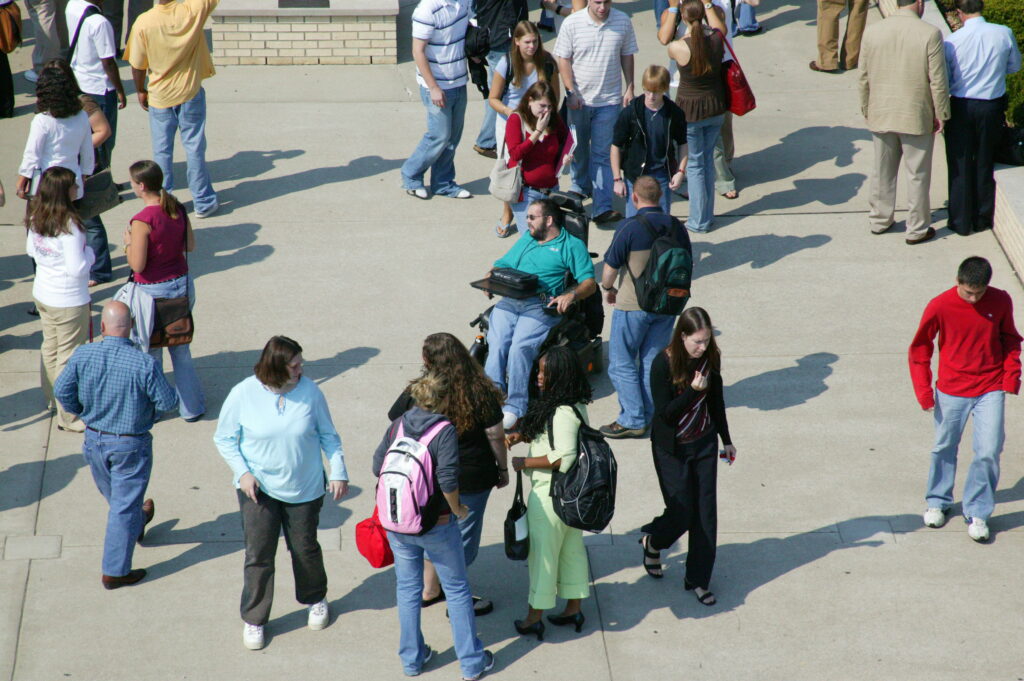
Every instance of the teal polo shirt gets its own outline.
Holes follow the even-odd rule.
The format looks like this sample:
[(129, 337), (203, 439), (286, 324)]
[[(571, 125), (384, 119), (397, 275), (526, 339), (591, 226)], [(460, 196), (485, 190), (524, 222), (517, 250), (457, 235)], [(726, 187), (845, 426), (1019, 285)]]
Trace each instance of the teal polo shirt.
[(562, 228), (559, 236), (543, 244), (538, 243), (528, 231), (523, 234), (505, 256), (495, 261), (494, 267), (509, 267), (538, 276), (541, 291), (550, 295), (558, 295), (562, 293), (565, 272), (569, 271), (578, 284), (588, 279), (594, 278), (594, 267), (584, 242)]

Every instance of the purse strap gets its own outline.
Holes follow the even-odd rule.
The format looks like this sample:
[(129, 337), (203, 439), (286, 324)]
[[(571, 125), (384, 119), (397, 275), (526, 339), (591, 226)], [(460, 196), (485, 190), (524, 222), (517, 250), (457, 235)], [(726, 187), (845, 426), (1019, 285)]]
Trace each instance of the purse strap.
[(737, 66), (741, 66), (729, 41), (719, 29), (716, 28), (712, 30), (721, 36), (725, 47), (731, 55), (732, 59), (736, 64)]
[(517, 478), (516, 489), (514, 498), (514, 502), (523, 503), (523, 491), (522, 474), (521, 470), (517, 472)]
[[(504, 159), (504, 154), (507, 148), (507, 138), (503, 136), (502, 141), (502, 147), (498, 156), (500, 161)], [(526, 138), (525, 125), (521, 117), (518, 113), (513, 113), (519, 118), (521, 133), (524, 139)], [(522, 159), (519, 160), (513, 168), (521, 165)], [(505, 165), (507, 166), (507, 161)]]

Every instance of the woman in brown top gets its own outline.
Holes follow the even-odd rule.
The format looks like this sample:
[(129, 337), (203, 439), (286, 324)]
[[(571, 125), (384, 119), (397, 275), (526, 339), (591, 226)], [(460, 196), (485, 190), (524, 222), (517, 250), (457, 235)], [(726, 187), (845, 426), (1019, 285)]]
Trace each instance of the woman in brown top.
[(690, 213), (685, 226), (693, 232), (709, 232), (714, 212), (715, 176), (713, 161), (714, 146), (722, 125), (726, 108), (725, 92), (721, 71), (724, 45), (722, 34), (711, 29), (705, 22), (705, 6), (698, 0), (685, 0), (680, 7), (681, 20), (689, 27), (686, 36), (671, 43), (668, 49), (669, 56), (679, 65), (679, 85), (677, 93), (677, 103), (686, 114), (688, 155), (687, 176), (690, 198)]
[(709, 587), (716, 554), (717, 508), (716, 488), (717, 468), (716, 452), (719, 438), (723, 445), (722, 458), (731, 465), (737, 455), (729, 433), (724, 403), (719, 351), (714, 338), (711, 320), (704, 308), (694, 307), (684, 311), (678, 319), (669, 346), (654, 361), (651, 368), (651, 387), (654, 406), (651, 435), (654, 463), (665, 505), (663, 513), (641, 528), (645, 571), (655, 579), (663, 576), (660, 555), (685, 533), (689, 532), (684, 589), (693, 590), (700, 604), (711, 606), (717, 601)]

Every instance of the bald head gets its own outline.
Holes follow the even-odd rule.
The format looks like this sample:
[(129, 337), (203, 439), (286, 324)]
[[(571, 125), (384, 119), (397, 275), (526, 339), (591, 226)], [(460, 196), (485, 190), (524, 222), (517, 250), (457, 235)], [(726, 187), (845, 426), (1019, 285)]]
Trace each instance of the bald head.
[(122, 302), (114, 301), (110, 301), (103, 308), (101, 320), (101, 331), (104, 336), (121, 337), (129, 337), (131, 328), (131, 317), (129, 308)]

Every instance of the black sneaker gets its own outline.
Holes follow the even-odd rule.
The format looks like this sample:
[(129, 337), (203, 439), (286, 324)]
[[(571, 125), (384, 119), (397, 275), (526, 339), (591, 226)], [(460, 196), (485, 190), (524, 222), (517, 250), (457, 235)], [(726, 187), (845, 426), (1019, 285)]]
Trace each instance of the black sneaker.
[(596, 224), (603, 224), (617, 222), (621, 221), (623, 218), (622, 214), (614, 210), (608, 210), (592, 218)]
[(492, 652), (486, 649), (484, 652), (485, 661), (485, 665), (481, 672), (475, 676), (471, 677), (463, 677), (463, 681), (477, 681), (485, 676), (486, 673), (493, 669), (494, 665), (494, 656)]

